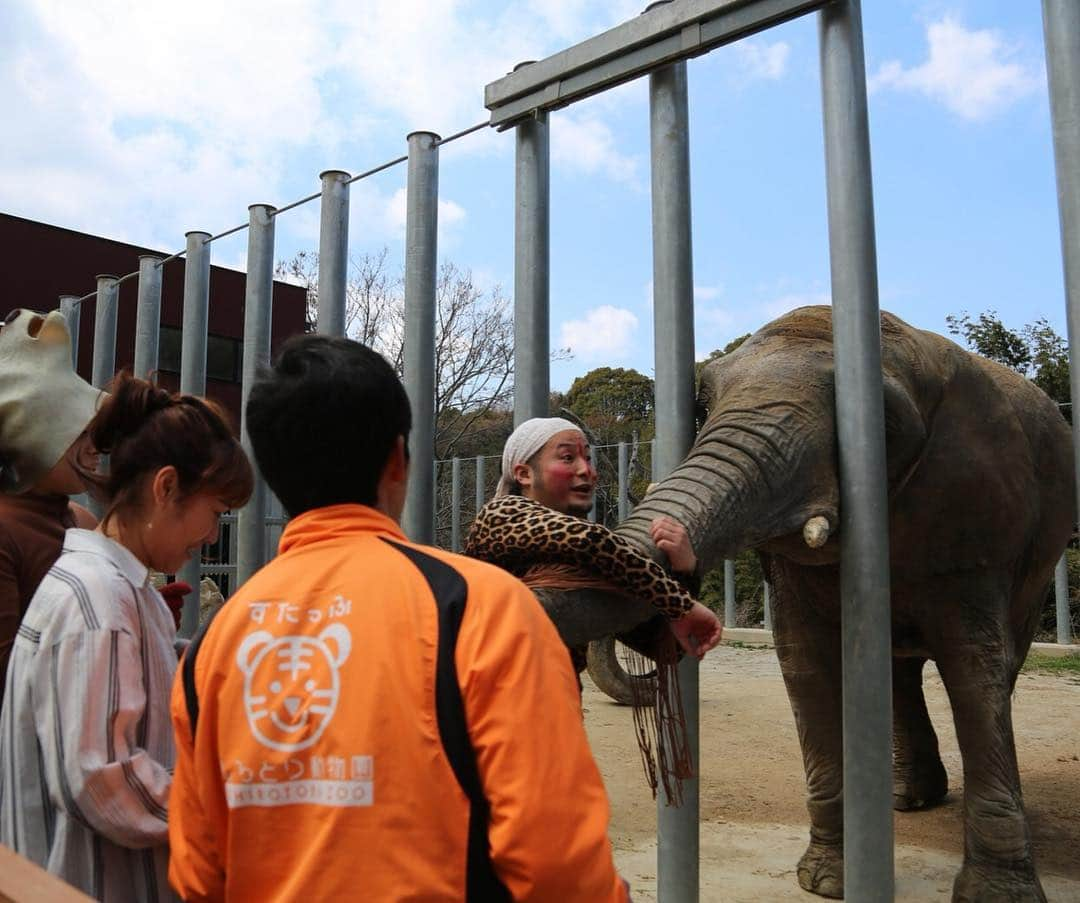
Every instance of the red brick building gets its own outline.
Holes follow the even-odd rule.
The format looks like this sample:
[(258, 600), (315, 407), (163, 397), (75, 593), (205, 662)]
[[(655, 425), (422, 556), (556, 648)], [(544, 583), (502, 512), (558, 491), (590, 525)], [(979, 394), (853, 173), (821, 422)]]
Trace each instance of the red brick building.
[[(137, 270), (139, 256), (149, 253), (165, 258), (175, 251), (154, 250), (0, 213), (0, 268), (4, 272), (7, 288), (0, 297), (0, 319), (17, 307), (46, 311), (57, 307), (61, 294), (85, 295), (95, 290), (97, 274), (122, 276)], [(225, 267), (211, 266), (207, 360), (207, 395), (224, 404), (239, 425), (241, 391), (240, 387), (246, 274)], [(162, 384), (174, 388), (178, 385), (185, 262), (181, 257), (165, 265), (162, 281), (161, 330), (159, 349), (159, 371)], [(304, 331), (306, 293), (302, 287), (274, 282), (271, 349), (291, 335)], [(116, 353), (116, 370), (133, 366), (137, 289), (136, 278), (119, 286)], [(93, 345), (95, 299), (82, 303), (78, 343), (78, 372), (90, 380)]]

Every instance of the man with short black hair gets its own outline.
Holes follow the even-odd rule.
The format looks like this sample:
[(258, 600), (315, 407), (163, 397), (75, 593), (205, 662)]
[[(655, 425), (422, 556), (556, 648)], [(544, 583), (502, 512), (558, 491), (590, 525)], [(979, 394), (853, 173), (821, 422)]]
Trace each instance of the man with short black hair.
[(557, 633), (531, 593), (511, 576), (491, 565), (409, 542), (398, 527), (407, 485), (409, 405), (400, 382), (383, 358), (354, 341), (309, 335), (287, 341), (271, 372), (253, 387), (245, 415), (259, 468), (291, 517), (278, 556), (246, 583), (187, 651), (172, 697), (178, 760), (170, 804), (171, 882), (186, 900), (279, 899), (625, 901), (628, 893), (615, 871), (607, 835), (608, 802), (585, 738), (574, 676)]

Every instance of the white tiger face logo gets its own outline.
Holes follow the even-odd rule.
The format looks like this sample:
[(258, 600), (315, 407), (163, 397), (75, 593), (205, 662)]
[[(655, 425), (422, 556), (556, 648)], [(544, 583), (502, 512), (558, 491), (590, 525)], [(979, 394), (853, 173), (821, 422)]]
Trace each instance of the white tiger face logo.
[(244, 676), (244, 698), (246, 718), (253, 735), (263, 746), (282, 751), (298, 751), (309, 747), (319, 739), (333, 717), (340, 695), (339, 667), (348, 657), (351, 647), (351, 635), (343, 624), (328, 625), (318, 636), (289, 635), (277, 637), (266, 631), (258, 631), (247, 636), (238, 649), (237, 663)]

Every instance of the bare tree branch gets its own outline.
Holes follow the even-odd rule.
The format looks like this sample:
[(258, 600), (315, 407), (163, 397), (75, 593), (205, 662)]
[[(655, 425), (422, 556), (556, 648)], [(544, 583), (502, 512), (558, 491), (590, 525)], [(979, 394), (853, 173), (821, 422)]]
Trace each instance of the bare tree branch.
[[(440, 265), (436, 287), (435, 410), (437, 458), (449, 457), (478, 421), (492, 410), (509, 406), (513, 389), (513, 327), (508, 300), (497, 286), (486, 292), (476, 285), (471, 273), (445, 261)], [(399, 374), (403, 373), (404, 323), (404, 277), (388, 273), (388, 248), (350, 259), (346, 293), (346, 334), (382, 353)], [(307, 329), (314, 331), (318, 306), (318, 253), (303, 250), (290, 260), (277, 263), (276, 276), (307, 288)], [(562, 359), (562, 349), (555, 354)]]

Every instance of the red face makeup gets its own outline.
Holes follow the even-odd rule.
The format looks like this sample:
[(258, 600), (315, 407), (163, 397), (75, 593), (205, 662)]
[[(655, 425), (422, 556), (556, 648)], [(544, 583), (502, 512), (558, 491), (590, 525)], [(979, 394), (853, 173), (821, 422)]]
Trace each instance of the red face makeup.
[(555, 510), (576, 516), (585, 516), (592, 509), (597, 476), (592, 464), (590, 449), (583, 435), (574, 429), (557, 433), (533, 459), (530, 465), (531, 477), (530, 485), (523, 487), (525, 495)]

